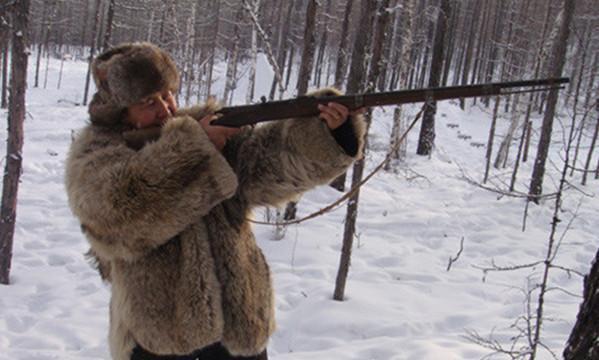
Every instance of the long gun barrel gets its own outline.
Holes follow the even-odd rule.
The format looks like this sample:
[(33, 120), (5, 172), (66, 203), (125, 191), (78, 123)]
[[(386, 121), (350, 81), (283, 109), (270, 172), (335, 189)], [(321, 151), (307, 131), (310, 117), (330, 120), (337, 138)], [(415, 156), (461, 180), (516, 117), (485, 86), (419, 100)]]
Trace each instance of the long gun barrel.
[(215, 125), (234, 127), (239, 127), (266, 121), (299, 117), (315, 116), (319, 114), (318, 105), (333, 102), (339, 103), (345, 106), (350, 110), (366, 107), (394, 105), (461, 98), (508, 94), (516, 92), (526, 92), (548, 90), (569, 82), (569, 78), (556, 78), (552, 79), (543, 79), (470, 85), (445, 87), (362, 94), (325, 97), (303, 96), (294, 99), (266, 102), (249, 105), (226, 107), (217, 112), (223, 116), (211, 123)]
[[(216, 113), (222, 115), (217, 119), (212, 121), (212, 125), (232, 127), (240, 127), (266, 121), (315, 116), (319, 114), (318, 105), (333, 102), (339, 103), (351, 110), (367, 107), (394, 105), (461, 98), (466, 98), (550, 90), (561, 89), (561, 85), (569, 82), (569, 78), (551, 78), (542, 79), (445, 87), (349, 95), (321, 97), (305, 96), (287, 100), (264, 102), (258, 104), (224, 107)], [(151, 128), (124, 132), (125, 139), (130, 147), (140, 149), (147, 141), (156, 140), (160, 134), (160, 128)]]

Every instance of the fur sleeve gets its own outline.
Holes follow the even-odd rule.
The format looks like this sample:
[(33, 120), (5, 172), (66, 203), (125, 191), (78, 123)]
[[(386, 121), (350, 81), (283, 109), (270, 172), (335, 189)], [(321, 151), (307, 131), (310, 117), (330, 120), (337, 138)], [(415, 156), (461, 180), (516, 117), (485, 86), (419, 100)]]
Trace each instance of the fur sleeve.
[(119, 258), (132, 260), (148, 251), (165, 243), (202, 215), (206, 214), (212, 207), (233, 195), (237, 187), (237, 177), (224, 158), (212, 144), (199, 124), (187, 115), (170, 120), (163, 128), (161, 138), (145, 146), (138, 152), (129, 149), (118, 135), (105, 133), (92, 127), (85, 130), (72, 145), (67, 164), (66, 184), (70, 205), (74, 213), (80, 220), (95, 253), (102, 258), (108, 259)]
[[(236, 160), (234, 164), (240, 183), (239, 192), (248, 202), (249, 206), (279, 205), (318, 185), (326, 184), (347, 169), (355, 159), (361, 156), (360, 150), (355, 157), (348, 156), (333, 137), (331, 132), (323, 121), (317, 118), (303, 118), (273, 122), (256, 128), (239, 137), (237, 146), (233, 143), (228, 151), (234, 151)], [(361, 115), (350, 119), (361, 150), (362, 147), (365, 125)]]

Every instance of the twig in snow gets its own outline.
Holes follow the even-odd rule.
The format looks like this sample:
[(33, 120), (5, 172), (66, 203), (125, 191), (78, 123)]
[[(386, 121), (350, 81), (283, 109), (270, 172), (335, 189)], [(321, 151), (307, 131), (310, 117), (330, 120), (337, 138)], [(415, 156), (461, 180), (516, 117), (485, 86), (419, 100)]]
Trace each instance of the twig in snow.
[(462, 237), (460, 241), (460, 247), (455, 257), (451, 257), (449, 258), (449, 262), (447, 267), (447, 271), (449, 272), (451, 268), (452, 264), (458, 260), (460, 256), (463, 251), (464, 237)]

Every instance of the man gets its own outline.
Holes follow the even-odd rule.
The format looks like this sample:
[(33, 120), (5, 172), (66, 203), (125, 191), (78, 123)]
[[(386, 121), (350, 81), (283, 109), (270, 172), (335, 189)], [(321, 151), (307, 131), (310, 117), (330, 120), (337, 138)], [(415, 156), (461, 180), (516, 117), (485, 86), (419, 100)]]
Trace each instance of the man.
[[(266, 359), (267, 340), (274, 330), (274, 301), (269, 269), (252, 233), (248, 218), (253, 207), (280, 204), (315, 186), (326, 183), (345, 170), (360, 153), (364, 128), (362, 119), (339, 104), (322, 105), (319, 118), (291, 119), (239, 130), (209, 125), (219, 108), (213, 101), (198, 107), (178, 110), (174, 95), (179, 86), (178, 72), (170, 56), (156, 46), (146, 43), (123, 44), (98, 56), (92, 66), (97, 92), (89, 106), (90, 122), (73, 142), (66, 165), (66, 186), (72, 211), (78, 217), (103, 277), (111, 283), (109, 344), (112, 356), (115, 360), (144, 359)], [(159, 138), (139, 148), (130, 148), (122, 135), (126, 132), (161, 125)]]

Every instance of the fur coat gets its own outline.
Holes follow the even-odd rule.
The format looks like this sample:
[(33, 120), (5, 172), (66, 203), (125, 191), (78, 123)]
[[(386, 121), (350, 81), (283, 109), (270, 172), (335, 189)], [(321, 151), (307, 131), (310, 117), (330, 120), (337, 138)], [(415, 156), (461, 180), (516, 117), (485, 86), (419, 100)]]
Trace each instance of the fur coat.
[[(263, 351), (274, 328), (274, 306), (272, 285), (268, 265), (256, 242), (248, 219), (253, 207), (280, 204), (315, 186), (327, 183), (345, 170), (354, 159), (345, 153), (334, 139), (324, 122), (316, 118), (291, 119), (246, 129), (230, 139), (221, 153), (215, 148), (196, 119), (215, 111), (214, 104), (181, 111), (163, 126), (160, 138), (137, 151), (127, 147), (120, 131), (95, 125), (85, 127), (73, 142), (67, 161), (66, 186), (72, 211), (80, 220), (82, 229), (111, 283), (109, 340), (112, 357), (117, 360), (127, 360), (136, 344), (155, 354), (185, 354), (219, 341), (234, 355), (251, 356)], [(361, 146), (364, 129), (362, 118), (351, 118), (355, 134)]]

